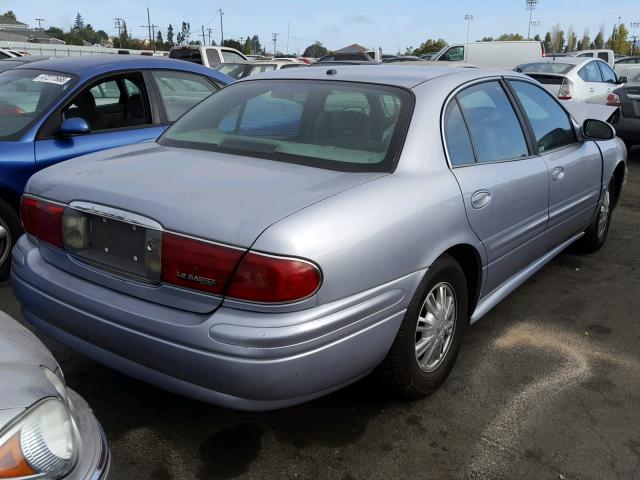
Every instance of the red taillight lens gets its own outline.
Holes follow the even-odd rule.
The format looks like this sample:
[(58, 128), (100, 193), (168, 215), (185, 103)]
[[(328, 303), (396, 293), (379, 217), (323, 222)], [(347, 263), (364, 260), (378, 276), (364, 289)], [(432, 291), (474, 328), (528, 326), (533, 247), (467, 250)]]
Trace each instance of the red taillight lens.
[(613, 93), (609, 93), (607, 97), (606, 105), (619, 107), (621, 106), (621, 102), (620, 98), (617, 94)]
[(321, 274), (319, 268), (308, 262), (292, 258), (275, 257), (267, 255), (250, 252), (243, 258), (234, 275), (226, 295), (237, 299), (257, 302), (280, 303), (301, 300), (310, 296), (319, 288), (321, 281)]
[(30, 197), (23, 196), (20, 210), (23, 227), (26, 232), (43, 241), (59, 248), (63, 248), (62, 227), (62, 221), (64, 210), (63, 206)]
[(216, 294), (222, 294), (231, 275), (236, 265), (244, 252), (243, 250), (223, 246), (202, 241), (170, 233), (164, 232), (162, 236), (162, 265), (161, 278), (163, 282)]

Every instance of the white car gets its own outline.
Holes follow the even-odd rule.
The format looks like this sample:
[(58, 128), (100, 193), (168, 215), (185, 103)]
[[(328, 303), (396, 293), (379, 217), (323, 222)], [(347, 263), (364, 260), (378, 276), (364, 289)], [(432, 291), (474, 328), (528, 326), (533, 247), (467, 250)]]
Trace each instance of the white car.
[(181, 46), (172, 47), (169, 53), (169, 57), (175, 59), (184, 60), (199, 64), (210, 68), (214, 68), (222, 63), (244, 62), (248, 60), (246, 56), (236, 49), (228, 47), (194, 45), (185, 45)]
[(23, 55), (16, 51), (10, 49), (0, 48), (0, 59), (9, 58), (14, 58), (23, 56)]
[(445, 47), (441, 50), (431, 56), (430, 61), (447, 62), (466, 62), (482, 68), (506, 68), (511, 69), (517, 65), (528, 59), (538, 58), (542, 59), (544, 55), (544, 51), (542, 43), (538, 41), (491, 41), (489, 42), (471, 42), (467, 44), (457, 44)]
[(608, 63), (613, 68), (615, 64), (615, 54), (613, 50), (607, 49), (592, 49), (590, 50), (582, 50), (569, 53), (568, 56), (592, 58), (598, 58)]
[(606, 62), (600, 59), (588, 57), (549, 57), (520, 65), (514, 69), (527, 75), (543, 84), (545, 88), (558, 98), (562, 100), (575, 100), (588, 103), (603, 104), (610, 103), (609, 95), (621, 84), (626, 82), (626, 78), (618, 75)]

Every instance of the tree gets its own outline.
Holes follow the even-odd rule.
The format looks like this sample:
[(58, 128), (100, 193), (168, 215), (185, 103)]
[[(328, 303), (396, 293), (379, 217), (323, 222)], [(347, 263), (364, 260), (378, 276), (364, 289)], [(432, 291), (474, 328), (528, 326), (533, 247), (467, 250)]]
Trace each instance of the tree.
[(583, 36), (581, 41), (581, 45), (578, 46), (578, 50), (582, 50), (589, 49), (590, 47), (590, 43), (589, 28), (586, 28), (583, 33)]
[(302, 56), (305, 57), (309, 57), (318, 58), (326, 55), (330, 52), (323, 46), (321, 42), (317, 41), (305, 49)]
[(600, 49), (604, 48), (604, 25), (601, 25), (600, 29), (598, 33), (594, 39), (594, 41), (592, 45), (592, 48), (596, 49)]
[(546, 34), (543, 42), (545, 51), (547, 52), (551, 52), (553, 47), (552, 42), (551, 32), (547, 32)]
[(566, 52), (571, 52), (576, 50), (577, 42), (577, 36), (574, 31), (572, 26), (570, 26), (567, 33), (567, 39)]
[(243, 50), (243, 46), (238, 40), (230, 39), (224, 39), (222, 46), (233, 48), (237, 50), (241, 51)]
[(1, 15), (4, 17), (6, 17), (17, 21), (17, 19), (15, 13), (11, 10), (10, 10)]
[(515, 33), (516, 34), (510, 33), (506, 33), (501, 35), (500, 35), (497, 40), (500, 41), (521, 41), (525, 39), (522, 35)]
[(85, 24), (83, 19), (80, 13), (78, 12), (76, 16), (72, 30), (76, 30), (77, 31), (81, 30), (85, 28)]
[(614, 25), (611, 37), (609, 39), (607, 42), (607, 47), (611, 49), (616, 53), (623, 54), (628, 54), (629, 50), (628, 31), (624, 23), (622, 23), (618, 26)]
[(155, 41), (155, 45), (156, 49), (163, 49), (164, 47), (164, 42), (162, 34), (163, 33), (159, 30), (158, 30)]
[(170, 23), (167, 29), (167, 45), (170, 47), (174, 46), (174, 37), (173, 28), (171, 24)]
[(560, 24), (556, 24), (556, 25), (552, 27), (551, 33), (551, 37), (552, 53), (559, 53), (563, 51), (564, 46), (565, 42), (564, 35), (564, 31), (561, 29)]
[(423, 55), (429, 53), (436, 52), (447, 46), (447, 42), (445, 40), (441, 39), (436, 40), (432, 39), (428, 39), (419, 46), (419, 47), (413, 50), (412, 55), (418, 56)]
[(483, 42), (487, 42), (494, 41), (494, 38), (492, 37), (484, 37), (479, 41)]
[(540, 43), (541, 39), (541, 38), (539, 34), (536, 34), (534, 38), (535, 41), (539, 41)]
[(62, 29), (61, 29), (57, 27), (51, 27), (44, 31), (51, 37), (54, 38), (61, 40), (64, 40), (65, 34)]
[(176, 40), (178, 45), (184, 45), (189, 43), (190, 31), (190, 24), (187, 22), (182, 21), (182, 27), (181, 31), (177, 34)]

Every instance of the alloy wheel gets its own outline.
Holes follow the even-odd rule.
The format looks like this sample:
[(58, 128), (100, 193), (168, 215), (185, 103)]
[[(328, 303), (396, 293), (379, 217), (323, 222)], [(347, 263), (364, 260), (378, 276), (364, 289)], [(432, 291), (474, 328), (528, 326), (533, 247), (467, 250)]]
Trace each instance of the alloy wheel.
[(610, 205), (610, 192), (608, 188), (604, 193), (604, 197), (601, 205), (599, 210), (598, 225), (598, 239), (602, 240), (606, 232), (609, 217)]
[(0, 217), (0, 266), (4, 264), (4, 262), (9, 258), (12, 243), (11, 238), (11, 233), (8, 226), (4, 220)]

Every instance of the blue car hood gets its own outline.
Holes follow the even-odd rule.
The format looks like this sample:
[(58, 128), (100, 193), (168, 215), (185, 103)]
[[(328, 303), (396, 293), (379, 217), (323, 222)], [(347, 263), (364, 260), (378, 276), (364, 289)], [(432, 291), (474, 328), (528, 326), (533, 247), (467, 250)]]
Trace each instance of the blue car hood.
[(250, 157), (162, 146), (153, 144), (122, 147), (85, 156), (50, 167), (34, 175), (25, 189), (30, 194), (61, 202), (84, 201), (116, 208), (140, 214), (158, 222), (166, 229), (248, 248), (264, 230), (277, 221), (299, 210), (336, 194), (387, 174), (383, 173), (346, 173)]

